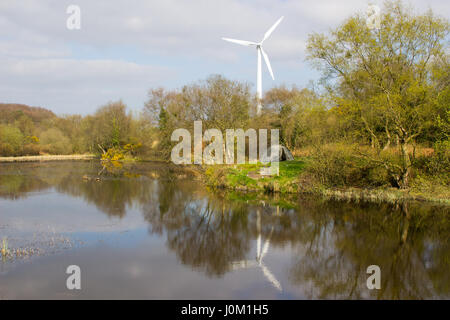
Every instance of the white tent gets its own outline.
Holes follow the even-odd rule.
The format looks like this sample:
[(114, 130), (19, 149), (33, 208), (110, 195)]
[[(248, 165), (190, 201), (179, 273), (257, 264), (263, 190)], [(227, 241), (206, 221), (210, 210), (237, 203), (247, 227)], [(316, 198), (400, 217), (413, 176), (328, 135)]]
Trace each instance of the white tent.
[[(295, 159), (289, 149), (284, 146), (280, 145), (274, 145), (269, 148), (267, 158), (265, 159), (260, 159), (261, 162), (265, 162), (284, 161), (292, 161)], [(278, 158), (277, 160), (276, 154), (278, 150)]]

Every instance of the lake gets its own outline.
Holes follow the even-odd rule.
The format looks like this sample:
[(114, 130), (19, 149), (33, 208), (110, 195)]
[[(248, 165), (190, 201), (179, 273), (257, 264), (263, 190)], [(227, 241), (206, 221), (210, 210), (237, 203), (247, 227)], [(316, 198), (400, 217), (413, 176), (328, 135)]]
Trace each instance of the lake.
[[(0, 261), (0, 299), (105, 299), (422, 299), (448, 299), (450, 295), (450, 234), (449, 207), (428, 203), (377, 204), (330, 201), (314, 197), (243, 194), (208, 190), (193, 172), (163, 163), (110, 164), (105, 168), (97, 161), (63, 161), (35, 163), (0, 163), (0, 240), (5, 239), (10, 253)], [(81, 290), (67, 290), (66, 284), (68, 265), (78, 265), (81, 271)], [(366, 284), (369, 265), (379, 265), (381, 272), (381, 289), (369, 290)]]

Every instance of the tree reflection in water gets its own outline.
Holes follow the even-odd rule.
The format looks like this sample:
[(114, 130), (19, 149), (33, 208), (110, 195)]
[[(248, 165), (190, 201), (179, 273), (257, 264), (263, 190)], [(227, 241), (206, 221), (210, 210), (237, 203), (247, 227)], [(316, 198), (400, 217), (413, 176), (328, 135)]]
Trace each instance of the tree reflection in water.
[(143, 206), (144, 218), (150, 223), (149, 231), (153, 233), (166, 234), (168, 247), (175, 252), (183, 264), (189, 265), (196, 269), (203, 270), (209, 275), (221, 275), (230, 270), (229, 261), (242, 259), (249, 250), (251, 237), (247, 224), (248, 215), (247, 206), (240, 204), (229, 205), (224, 199), (205, 198), (205, 194), (195, 194), (190, 190), (165, 188), (162, 182), (158, 191), (158, 198), (170, 206), (161, 206), (161, 202), (152, 201)]
[[(252, 197), (245, 195), (211, 193), (179, 168), (160, 164), (139, 164), (103, 169), (98, 162), (62, 162), (56, 163), (8, 165), (8, 170), (0, 170), (0, 198), (17, 199), (25, 197), (31, 192), (54, 188), (58, 192), (82, 198), (110, 216), (124, 217), (131, 206), (138, 208), (147, 222), (149, 233), (166, 237), (169, 250), (173, 251), (182, 263), (211, 277), (219, 277), (240, 267), (253, 265), (260, 268), (274, 287), (281, 288), (281, 275), (273, 275), (262, 260), (271, 251), (287, 247), (293, 259), (288, 272), (289, 283), (300, 287), (310, 298), (363, 298), (396, 299), (449, 297), (450, 289), (449, 269), (450, 253), (449, 243), (450, 227), (448, 207), (424, 203), (384, 204), (361, 204), (327, 201), (308, 197), (294, 200), (265, 198), (265, 202), (275, 202), (279, 205), (262, 205), (260, 199), (246, 200)], [(368, 290), (366, 286), (366, 268), (373, 263), (381, 267), (381, 290)], [(100, 181), (82, 179), (83, 175), (97, 176), (101, 172)], [(256, 240), (256, 261), (251, 249)]]
[[(293, 281), (308, 288), (310, 298), (361, 298), (396, 299), (431, 298), (438, 296), (449, 296), (449, 275), (445, 270), (449, 270), (449, 236), (448, 209), (420, 204), (406, 204), (391, 206), (364, 205), (357, 207), (350, 204), (334, 203), (334, 211), (318, 210), (311, 214), (305, 215), (308, 221), (299, 232), (306, 236), (301, 239), (305, 249), (300, 253), (290, 272)], [(366, 285), (366, 268), (373, 263), (381, 267), (381, 290), (368, 291)]]

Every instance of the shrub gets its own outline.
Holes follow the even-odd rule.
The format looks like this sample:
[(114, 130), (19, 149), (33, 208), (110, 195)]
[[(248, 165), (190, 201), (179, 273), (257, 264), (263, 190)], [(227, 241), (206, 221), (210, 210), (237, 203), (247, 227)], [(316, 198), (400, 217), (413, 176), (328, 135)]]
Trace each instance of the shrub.
[(426, 170), (431, 174), (436, 175), (443, 174), (447, 174), (450, 170), (450, 140), (440, 141), (435, 143), (434, 148), (434, 152), (432, 156), (428, 158), (426, 165)]
[(14, 156), (14, 150), (12, 146), (8, 143), (0, 143), (0, 155), (3, 156)]
[(107, 152), (103, 154), (102, 155), (102, 160), (119, 161), (124, 159), (125, 157), (124, 151), (121, 148), (117, 147), (111, 147), (113, 148), (109, 148)]
[(430, 155), (422, 155), (416, 158), (414, 162), (414, 167), (417, 171), (421, 172), (426, 175), (431, 177), (440, 178), (444, 183), (448, 184), (450, 179), (448, 173), (450, 170), (450, 143), (449, 139), (444, 141), (439, 141), (434, 144), (434, 152)]
[(72, 147), (70, 141), (59, 129), (52, 128), (45, 131), (41, 134), (40, 141), (41, 146), (43, 146), (43, 150), (51, 154), (70, 154), (72, 151)]
[(14, 156), (21, 155), (24, 139), (22, 132), (17, 128), (13, 126), (9, 125), (0, 125), (0, 155), (7, 156)]
[(40, 146), (32, 143), (30, 144), (26, 144), (23, 146), (23, 150), (22, 154), (25, 155), (39, 155), (40, 151)]
[(353, 145), (337, 144), (330, 144), (317, 147), (304, 174), (308, 181), (328, 187), (337, 187), (352, 186), (356, 187), (369, 186), (378, 186), (387, 184), (389, 181), (386, 170), (369, 162), (359, 155), (358, 147)]

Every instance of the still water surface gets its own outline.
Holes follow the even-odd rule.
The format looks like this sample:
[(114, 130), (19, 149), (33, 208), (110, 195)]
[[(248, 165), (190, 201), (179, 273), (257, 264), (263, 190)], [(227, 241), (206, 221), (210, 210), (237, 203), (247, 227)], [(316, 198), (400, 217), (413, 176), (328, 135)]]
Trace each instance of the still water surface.
[[(450, 228), (448, 207), (422, 203), (392, 204), (360, 204), (331, 201), (308, 197), (296, 198), (216, 193), (209, 191), (191, 174), (166, 164), (148, 163), (104, 168), (96, 161), (0, 164), (0, 239), (7, 238), (11, 254), (0, 262), (0, 299), (34, 298), (215, 299), (373, 299), (450, 298)], [(66, 290), (66, 267), (73, 264), (80, 266), (82, 290)], [(381, 290), (368, 290), (366, 268), (374, 264), (381, 267)], [(16, 249), (25, 250), (26, 254), (14, 253)]]

